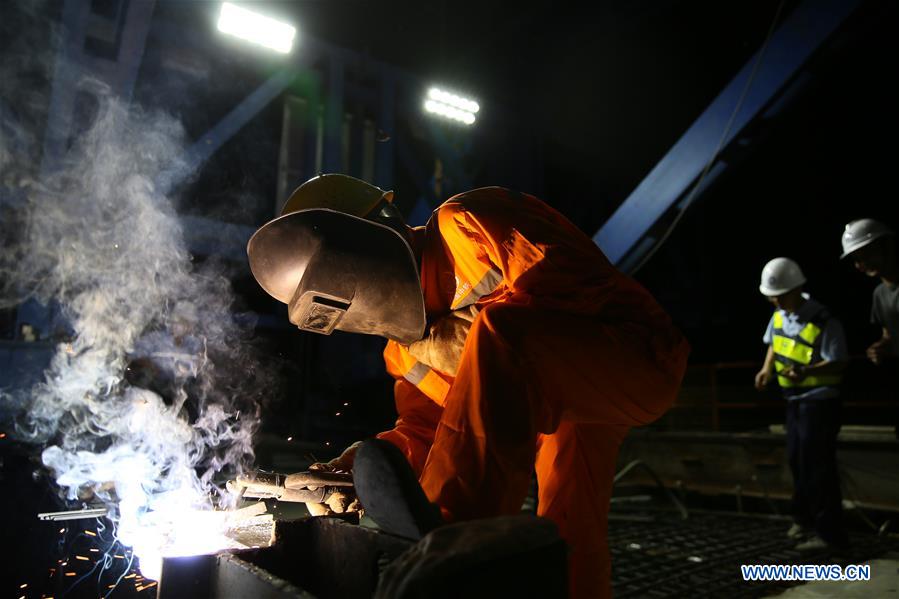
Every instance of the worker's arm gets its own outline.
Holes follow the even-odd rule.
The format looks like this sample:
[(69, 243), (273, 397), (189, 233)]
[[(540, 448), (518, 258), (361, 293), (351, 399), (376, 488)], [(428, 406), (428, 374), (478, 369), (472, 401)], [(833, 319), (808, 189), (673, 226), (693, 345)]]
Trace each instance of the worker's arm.
[(451, 257), (456, 283), (455, 295), (450, 306), (453, 311), (476, 303), (480, 298), (492, 294), (507, 278), (503, 270), (500, 246), (485, 227), (483, 222), (484, 216), (472, 211), (472, 204), (479, 207), (479, 203), (467, 199), (455, 201), (451, 200), (440, 207), (435, 218), (445, 250)]
[(757, 390), (761, 391), (773, 380), (775, 372), (774, 367), (775, 358), (774, 357), (773, 346), (769, 344), (762, 368), (755, 376), (755, 386)]
[(799, 381), (807, 377), (814, 377), (839, 374), (847, 367), (849, 361), (843, 360), (823, 360), (813, 364), (806, 366), (797, 365), (786, 368), (781, 374), (788, 379), (795, 381)]
[(773, 349), (774, 318), (773, 314), (768, 323), (764, 334), (762, 340), (767, 346), (766, 354), (762, 368), (755, 376), (755, 388), (759, 391), (764, 390), (771, 382), (775, 377), (775, 355)]
[(426, 396), (411, 383), (402, 378), (395, 382), (394, 393), (398, 416), (395, 427), (391, 430), (380, 433), (377, 437), (388, 441), (395, 445), (403, 452), (416, 474), (420, 474), (433, 441), (437, 426), (443, 412), (443, 408)]
[(840, 374), (848, 364), (849, 357), (848, 348), (844, 331), (840, 322), (834, 318), (830, 318), (827, 322), (822, 333), (821, 344), (821, 360), (815, 363), (804, 366), (796, 365), (787, 368), (780, 374), (793, 381), (800, 381), (807, 377), (815, 377)]
[(454, 377), (456, 375), (469, 330), (478, 313), (478, 309), (474, 304), (470, 306), (456, 310), (435, 321), (429, 328), (427, 335), (421, 340), (411, 343), (406, 349), (416, 360), (440, 372)]
[(589, 301), (591, 305), (601, 305), (605, 300), (622, 292), (615, 284), (621, 278), (593, 241), (562, 216), (534, 197), (500, 188), (482, 188), (452, 197), (437, 210), (429, 226), (436, 226), (446, 252), (450, 255), (456, 281), (456, 293), (450, 309), (462, 308), (490, 295), (500, 292), (504, 295), (527, 295), (533, 298), (560, 298), (576, 304), (580, 301)]
[[(377, 437), (389, 441), (401, 450), (417, 474), (421, 473), (436, 431), (437, 424), (443, 411), (441, 407), (422, 393), (413, 385), (404, 379), (398, 379), (395, 383), (395, 398), (398, 417), (394, 429), (380, 433)], [(306, 503), (310, 515), (319, 516), (358, 510), (353, 491), (349, 489), (333, 494), (326, 503)], [(346, 449), (340, 456), (329, 462), (310, 466), (310, 471), (322, 470), (332, 472), (351, 472), (356, 451), (361, 442), (356, 442)]]

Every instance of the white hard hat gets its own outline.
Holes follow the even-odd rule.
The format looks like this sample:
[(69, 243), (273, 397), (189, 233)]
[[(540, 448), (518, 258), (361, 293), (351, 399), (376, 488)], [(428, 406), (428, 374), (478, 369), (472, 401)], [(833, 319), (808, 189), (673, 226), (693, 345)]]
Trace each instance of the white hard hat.
[(866, 246), (877, 239), (894, 233), (889, 227), (878, 221), (866, 218), (853, 221), (847, 224), (841, 239), (842, 244), (843, 254), (839, 257), (842, 259), (861, 248)]
[(767, 262), (762, 271), (759, 289), (762, 294), (770, 297), (782, 295), (804, 284), (806, 279), (799, 266), (795, 261), (784, 257), (779, 257)]

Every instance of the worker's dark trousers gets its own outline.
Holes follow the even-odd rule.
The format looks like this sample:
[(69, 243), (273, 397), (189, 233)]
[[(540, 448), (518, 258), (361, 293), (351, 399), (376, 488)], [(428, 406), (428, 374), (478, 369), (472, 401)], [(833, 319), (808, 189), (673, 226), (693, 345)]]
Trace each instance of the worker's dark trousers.
[(835, 545), (845, 545), (848, 541), (842, 519), (842, 502), (839, 478), (836, 462), (836, 438), (840, 428), (841, 403), (839, 399), (788, 400), (786, 420), (787, 438), (787, 454), (794, 481), (793, 514), (795, 522), (810, 530), (814, 530), (825, 542)]

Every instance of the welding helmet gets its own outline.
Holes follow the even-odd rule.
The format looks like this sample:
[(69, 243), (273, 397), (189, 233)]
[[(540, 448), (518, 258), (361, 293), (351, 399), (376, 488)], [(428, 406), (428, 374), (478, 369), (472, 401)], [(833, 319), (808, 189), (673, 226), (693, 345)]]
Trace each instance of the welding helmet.
[[(259, 284), (274, 298), (288, 305), (289, 320), (303, 330), (329, 335), (333, 330), (378, 335), (405, 344), (421, 339), (425, 330), (425, 311), (417, 264), (407, 239), (397, 230), (385, 224), (333, 209), (317, 207), (305, 207), (299, 201), (294, 204), (302, 207), (264, 224), (251, 238), (247, 249), (251, 271)], [(366, 214), (365, 204), (369, 203), (369, 211), (381, 202), (382, 196), (369, 193), (367, 199), (355, 197), (348, 199), (344, 206), (355, 203), (354, 212)], [(326, 185), (331, 176), (325, 175), (312, 180)]]
[(282, 216), (296, 211), (315, 208), (324, 208), (363, 218), (367, 216), (382, 202), (392, 203), (394, 192), (383, 190), (366, 182), (347, 175), (339, 174), (322, 174), (310, 179), (298, 187), (287, 200), (281, 212)]
[(853, 221), (846, 225), (841, 240), (843, 252), (839, 259), (844, 259), (856, 251), (887, 235), (892, 235), (893, 231), (890, 228), (876, 220), (866, 218)]
[(795, 261), (784, 257), (778, 257), (768, 262), (763, 268), (759, 289), (762, 294), (769, 297), (780, 296), (806, 283), (806, 279), (799, 266)]
[(333, 173), (319, 175), (310, 179), (298, 187), (287, 200), (281, 212), (282, 216), (296, 211), (317, 208), (329, 209), (385, 224), (396, 231), (410, 243), (409, 232), (402, 214), (393, 203), (394, 193), (347, 175)]

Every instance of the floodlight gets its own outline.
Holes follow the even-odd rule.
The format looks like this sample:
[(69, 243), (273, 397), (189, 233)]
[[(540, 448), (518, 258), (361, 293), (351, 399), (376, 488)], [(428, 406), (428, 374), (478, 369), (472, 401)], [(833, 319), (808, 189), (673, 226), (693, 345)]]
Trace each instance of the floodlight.
[(438, 115), (470, 125), (475, 122), (475, 114), (480, 108), (477, 102), (446, 91), (438, 88), (430, 88), (428, 92), (424, 107), (427, 112)]
[(263, 46), (281, 53), (290, 53), (297, 30), (290, 25), (230, 3), (226, 2), (222, 4), (217, 26), (220, 31)]

